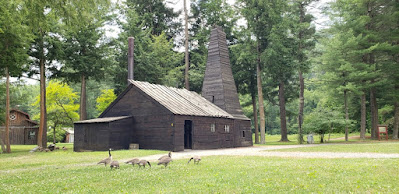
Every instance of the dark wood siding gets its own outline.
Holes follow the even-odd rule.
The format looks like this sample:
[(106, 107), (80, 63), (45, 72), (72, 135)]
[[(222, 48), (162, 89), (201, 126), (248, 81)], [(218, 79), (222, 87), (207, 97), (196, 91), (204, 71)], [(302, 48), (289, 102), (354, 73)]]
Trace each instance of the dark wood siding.
[(171, 112), (135, 87), (133, 86), (129, 91), (105, 113), (101, 117), (126, 116), (131, 115), (134, 119), (134, 124), (130, 129), (131, 143), (137, 143), (141, 149), (147, 149), (173, 150), (174, 128), (172, 124), (174, 121), (174, 116)]
[[(192, 149), (212, 149), (223, 148), (234, 147), (234, 128), (234, 120), (230, 119), (220, 118), (206, 117), (184, 116), (175, 116), (175, 138), (174, 143), (176, 151), (180, 151), (184, 150), (184, 126), (185, 120), (191, 120), (193, 125), (192, 138)], [(226, 133), (224, 127), (225, 125), (229, 125), (230, 129), (230, 133)], [(215, 124), (215, 132), (211, 132), (211, 124)]]
[(123, 119), (109, 122), (97, 123), (75, 123), (74, 126), (75, 139), (74, 144), (74, 151), (82, 151), (87, 150), (100, 151), (104, 151), (110, 148), (115, 149), (128, 149), (130, 142), (130, 136), (132, 124), (132, 118)]
[(251, 126), (250, 121), (246, 120), (236, 120), (234, 121), (235, 131), (235, 147), (242, 147), (251, 146), (253, 145), (252, 136)]

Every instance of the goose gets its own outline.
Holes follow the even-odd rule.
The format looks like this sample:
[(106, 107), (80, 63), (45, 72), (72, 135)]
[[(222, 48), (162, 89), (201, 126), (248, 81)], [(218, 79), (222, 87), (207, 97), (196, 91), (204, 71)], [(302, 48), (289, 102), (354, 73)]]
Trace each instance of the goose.
[(168, 154), (168, 155), (161, 156), (158, 160), (162, 160), (162, 159), (167, 157), (170, 158), (171, 158), (172, 155), (171, 150)]
[(119, 169), (119, 162), (117, 161), (112, 161), (110, 164), (111, 171), (113, 168)]
[(151, 165), (149, 161), (145, 160), (140, 160), (138, 163), (138, 164), (141, 169), (141, 165), (142, 167), (143, 165), (144, 169), (147, 163), (151, 168)]
[(67, 150), (67, 149), (64, 145), (62, 148), (63, 150)]
[(106, 165), (111, 163), (112, 159), (111, 151), (111, 147), (109, 150), (109, 157), (104, 159), (97, 163), (98, 164), (104, 164), (106, 167)]
[(192, 160), (194, 160), (194, 164), (199, 164), (200, 160), (201, 162), (201, 157), (199, 156), (193, 156), (195, 157), (191, 157), (187, 164)]
[(169, 157), (165, 157), (163, 158), (160, 160), (159, 159), (158, 165), (164, 165), (166, 169), (167, 165), (173, 160)]
[(133, 158), (135, 159), (132, 159), (128, 161), (124, 162), (127, 164), (132, 164), (134, 167), (134, 165), (139, 163), (140, 160), (137, 158)]

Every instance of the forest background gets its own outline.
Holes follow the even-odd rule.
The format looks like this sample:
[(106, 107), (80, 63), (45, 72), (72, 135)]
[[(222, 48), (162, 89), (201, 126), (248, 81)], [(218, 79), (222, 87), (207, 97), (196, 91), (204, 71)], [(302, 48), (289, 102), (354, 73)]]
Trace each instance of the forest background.
[[(316, 30), (314, 18), (309, 11), (317, 0), (238, 0), (231, 4), (224, 0), (193, 0), (186, 2), (190, 11), (187, 15), (188, 28), (182, 25), (185, 12), (172, 9), (165, 0), (87, 1), (58, 0), (48, 2), (44, 0), (0, 0), (0, 102), (5, 102), (0, 104), (0, 126), (5, 124), (9, 108), (15, 108), (28, 113), (40, 124), (40, 133), (50, 132), (48, 139), (52, 139), (51, 130), (57, 131), (57, 141), (62, 141), (64, 132), (61, 128), (72, 127), (74, 121), (95, 118), (123, 91), (127, 84), (127, 37), (135, 37), (134, 64), (135, 80), (188, 89), (200, 93), (205, 69), (210, 29), (215, 25), (221, 26), (225, 31), (229, 48), (231, 64), (242, 107), (246, 115), (252, 119), (252, 127), (255, 134), (255, 143), (265, 143), (265, 134), (281, 134), (281, 141), (288, 141), (287, 134), (298, 134), (299, 143), (303, 142), (303, 134), (316, 133), (322, 136), (327, 133), (345, 133), (347, 140), (349, 132), (359, 132), (362, 139), (366, 138), (365, 134), (370, 133), (372, 139), (377, 137), (376, 124), (386, 124), (393, 139), (398, 139), (399, 111), (399, 3), (394, 0), (337, 0), (326, 4), (321, 10), (330, 20), (322, 24), (324, 28)], [(184, 51), (185, 30), (187, 30), (189, 67), (187, 72)], [(108, 26), (116, 27), (121, 32), (115, 37), (105, 36)], [(39, 80), (41, 84), (29, 84), (19, 77)], [(44, 145), (48, 142), (44, 137), (38, 145)], [(188, 82), (184, 80), (186, 71), (188, 75)], [(8, 77), (17, 78), (10, 83)]]

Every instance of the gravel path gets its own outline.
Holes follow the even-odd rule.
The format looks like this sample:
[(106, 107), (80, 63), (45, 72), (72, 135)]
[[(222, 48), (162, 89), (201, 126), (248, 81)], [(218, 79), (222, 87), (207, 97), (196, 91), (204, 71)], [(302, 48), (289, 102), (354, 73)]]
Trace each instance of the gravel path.
[[(331, 152), (279, 152), (274, 150), (295, 148), (308, 147), (323, 146), (324, 144), (319, 145), (315, 144), (311, 145), (299, 145), (269, 146), (265, 147), (261, 146), (248, 147), (238, 148), (216, 149), (212, 150), (186, 150), (182, 152), (172, 152), (172, 159), (180, 159), (189, 158), (193, 156), (210, 156), (219, 155), (242, 156), (254, 156), (273, 157), (296, 158), (399, 158), (399, 154), (372, 153), (353, 153)], [(165, 154), (158, 154), (145, 157), (142, 158), (152, 161), (157, 160), (161, 156)], [(274, 152), (266, 152), (272, 150)]]

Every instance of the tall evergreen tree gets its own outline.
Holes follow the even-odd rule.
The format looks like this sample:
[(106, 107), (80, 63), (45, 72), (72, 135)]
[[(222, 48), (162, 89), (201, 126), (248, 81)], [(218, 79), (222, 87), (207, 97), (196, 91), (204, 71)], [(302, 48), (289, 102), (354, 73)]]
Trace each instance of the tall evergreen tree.
[(5, 152), (9, 153), (11, 152), (9, 134), (9, 121), (10, 99), (10, 94), (9, 90), (10, 82), (9, 83), (10, 76), (18, 77), (22, 75), (23, 69), (22, 65), (26, 62), (27, 58), (27, 47), (30, 41), (31, 35), (28, 28), (24, 22), (26, 14), (25, 15), (23, 3), (24, 2), (18, 1), (1, 0), (0, 3), (0, 71), (5, 72), (6, 82), (6, 93), (5, 126), (5, 140), (6, 148)]
[(40, 118), (38, 138), (38, 145), (46, 148), (47, 142), (46, 138), (47, 126), (46, 95), (46, 69), (52, 66), (56, 60), (60, 60), (62, 55), (60, 35), (63, 24), (67, 27), (73, 26), (79, 24), (80, 20), (83, 16), (79, 14), (79, 10), (86, 10), (89, 14), (92, 10), (96, 10), (97, 0), (91, 1), (54, 0), (54, 1), (41, 0), (28, 0), (24, 2), (29, 12), (28, 23), (32, 30), (35, 36), (33, 44), (31, 45), (29, 54), (32, 60), (32, 74), (39, 73), (40, 75), (40, 89), (41, 93), (40, 108)]
[(152, 35), (160, 35), (165, 32), (168, 40), (175, 37), (181, 32), (181, 22), (178, 18), (181, 12), (175, 12), (173, 9), (166, 6), (166, 0), (127, 0), (126, 3), (130, 9), (133, 9), (137, 14), (138, 20), (141, 21), (142, 27), (144, 29), (148, 29)]
[(310, 67), (310, 63), (308, 59), (307, 55), (314, 46), (315, 44), (314, 40), (315, 30), (315, 26), (311, 25), (313, 18), (314, 17), (307, 12), (307, 6), (315, 0), (294, 0), (291, 9), (291, 15), (293, 23), (292, 29), (292, 33), (295, 34), (295, 47), (294, 58), (297, 64), (297, 68), (299, 81), (299, 89), (300, 87), (299, 96), (299, 102), (298, 125), (298, 141), (301, 145), (303, 142), (303, 131), (302, 127), (304, 114), (304, 110), (305, 100), (304, 93), (305, 87), (304, 78), (303, 74), (307, 72)]
[(64, 29), (62, 34), (64, 39), (62, 44), (63, 52), (62, 61), (64, 64), (60, 70), (57, 70), (56, 76), (64, 78), (68, 82), (77, 83), (81, 83), (80, 102), (80, 120), (87, 120), (87, 99), (86, 84), (88, 79), (94, 79), (98, 81), (104, 78), (104, 73), (111, 63), (110, 58), (111, 60), (109, 49), (107, 49), (108, 45), (106, 45), (104, 38), (104, 27), (107, 15), (110, 12), (109, 7), (110, 1), (103, 1), (102, 4), (97, 4), (97, 9), (89, 13), (84, 9), (78, 10), (78, 14), (82, 16), (79, 24)]

